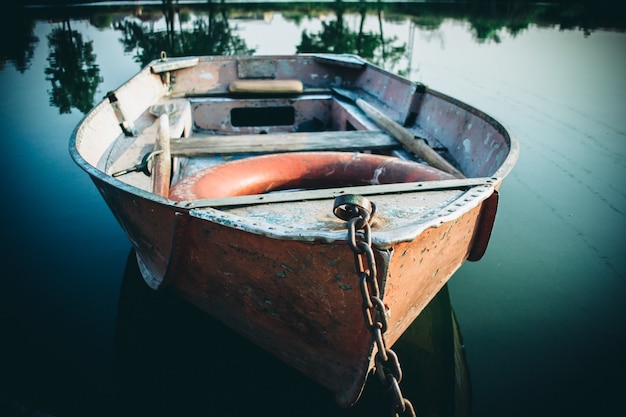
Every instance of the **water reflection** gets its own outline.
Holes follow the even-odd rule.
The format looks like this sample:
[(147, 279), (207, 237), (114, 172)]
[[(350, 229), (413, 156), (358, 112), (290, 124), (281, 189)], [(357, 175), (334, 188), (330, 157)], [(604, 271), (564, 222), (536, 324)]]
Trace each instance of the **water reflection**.
[[(318, 16), (322, 27), (319, 31), (302, 30), (294, 52), (329, 52), (357, 54), (391, 71), (404, 75), (410, 71), (412, 47), (410, 34), (407, 42), (400, 42), (397, 37), (385, 35), (385, 25), (409, 21), (412, 32), (417, 28), (435, 31), (448, 19), (468, 23), (477, 42), (499, 42), (503, 32), (516, 37), (533, 25), (566, 29), (581, 29), (587, 36), (599, 28), (624, 30), (626, 24), (602, 4), (581, 4), (576, 6), (515, 1), (420, 3), (357, 2), (311, 3), (242, 4), (210, 1), (206, 4), (184, 5), (168, 0), (163, 0), (162, 4), (79, 8), (75, 7), (38, 8), (26, 9), (14, 4), (7, 9), (14, 25), (4, 27), (0, 37), (12, 42), (0, 42), (0, 69), (9, 62), (22, 73), (30, 66), (38, 39), (34, 34), (34, 22), (43, 15), (58, 24), (48, 38), (49, 55), (46, 75), (51, 84), (50, 101), (62, 113), (69, 113), (73, 107), (84, 113), (92, 106), (95, 92), (101, 80), (96, 62), (97, 57), (91, 41), (84, 41), (79, 33), (71, 29), (71, 20), (88, 19), (91, 25), (98, 28), (112, 26), (121, 33), (120, 41), (126, 53), (133, 54), (135, 61), (143, 66), (166, 50), (168, 56), (252, 54), (256, 52), (241, 36), (236, 22), (241, 19), (253, 19), (281, 12), (288, 20), (297, 24), (313, 16)], [(378, 30), (365, 30), (364, 22), (369, 18), (378, 20)], [(358, 22), (356, 29), (345, 23), (348, 18)], [(400, 64), (409, 54), (409, 60), (404, 67)]]
[[(296, 47), (296, 53), (345, 53), (358, 55), (378, 65), (385, 67), (398, 62), (406, 53), (407, 47), (406, 43), (397, 44), (397, 37), (384, 37), (383, 24), (382, 6), (380, 2), (374, 7), (362, 3), (356, 11), (359, 17), (358, 31), (351, 30), (349, 26), (344, 23), (345, 14), (352, 12), (345, 3), (338, 3), (334, 7), (335, 19), (322, 22), (322, 29), (316, 33), (308, 33), (305, 29), (302, 33), (301, 42)], [(373, 12), (377, 14), (379, 33), (364, 31), (364, 24), (368, 14)]]
[(94, 105), (94, 97), (102, 78), (98, 67), (92, 41), (84, 41), (81, 33), (72, 29), (70, 20), (66, 19), (54, 27), (48, 36), (49, 54), (47, 59), (48, 65), (45, 70), (46, 78), (51, 84), (51, 90), (49, 90), (50, 104), (58, 108), (61, 114), (71, 113), (73, 107), (84, 113), (88, 112)]
[[(215, 415), (249, 415), (356, 416), (387, 415), (392, 408), (388, 394), (375, 376), (369, 379), (361, 399), (353, 408), (343, 409), (337, 407), (330, 392), (295, 371), (168, 291), (153, 291), (142, 281), (133, 250), (129, 255), (120, 293), (116, 338), (116, 383), (121, 415), (130, 416)], [(469, 378), (461, 343), (461, 337), (453, 315), (446, 286), (394, 346), (403, 367), (404, 375), (402, 382), (403, 393), (415, 404), (419, 416), (464, 416), (468, 414), (469, 394)]]
[(0, 25), (0, 59), (0, 70), (4, 69), (7, 62), (12, 63), (19, 72), (23, 73), (30, 68), (35, 49), (40, 39), (34, 34), (35, 20), (26, 10), (16, 5), (11, 2), (7, 8), (5, 16), (10, 16), (11, 24), (6, 24)]
[[(144, 66), (160, 55), (160, 51), (166, 51), (169, 56), (198, 55), (249, 55), (255, 52), (254, 48), (249, 48), (236, 32), (236, 28), (228, 21), (229, 8), (222, 3), (218, 5), (210, 4), (207, 10), (189, 22), (190, 16), (188, 11), (182, 11), (171, 3), (162, 7), (162, 16), (165, 22), (165, 30), (156, 29), (152, 21), (160, 16), (152, 16), (141, 13), (143, 19), (135, 18), (127, 18), (118, 23), (115, 28), (123, 34), (120, 40), (126, 53), (133, 53), (135, 61)], [(179, 25), (176, 30), (176, 21)]]

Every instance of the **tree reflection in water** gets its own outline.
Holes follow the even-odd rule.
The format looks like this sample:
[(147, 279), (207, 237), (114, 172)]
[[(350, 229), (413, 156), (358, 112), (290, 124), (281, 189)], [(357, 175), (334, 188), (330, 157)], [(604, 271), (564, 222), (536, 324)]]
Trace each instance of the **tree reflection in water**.
[[(144, 66), (160, 55), (161, 51), (166, 51), (169, 56), (196, 55), (248, 55), (253, 54), (255, 50), (246, 46), (245, 42), (236, 33), (237, 27), (231, 27), (228, 18), (228, 8), (222, 4), (218, 5), (210, 4), (206, 14), (199, 15), (194, 19), (190, 29), (183, 29), (182, 24), (189, 16), (170, 3), (162, 7), (166, 30), (156, 30), (153, 24), (146, 24), (136, 19), (126, 19), (119, 24), (118, 28), (122, 33), (121, 41), (124, 47), (125, 52), (134, 54), (134, 60)], [(176, 19), (179, 23), (179, 30), (175, 30)]]
[(23, 73), (30, 68), (35, 49), (40, 39), (34, 33), (35, 21), (31, 19), (23, 9), (10, 2), (9, 5), (2, 5), (6, 16), (10, 16), (11, 24), (6, 24), (0, 25), (0, 39), (4, 40), (0, 44), (0, 71), (4, 69), (6, 63), (11, 62), (19, 72)]
[[(301, 22), (314, 16), (334, 16), (330, 21), (321, 20), (321, 30), (314, 32), (302, 28), (299, 44), (295, 45), (294, 53), (317, 52), (351, 53), (359, 55), (379, 66), (402, 75), (409, 75), (411, 70), (412, 38), (416, 28), (435, 32), (446, 19), (466, 23), (476, 42), (499, 42), (503, 32), (517, 37), (532, 25), (545, 26), (558, 26), (562, 29), (580, 29), (589, 37), (598, 28), (624, 30), (624, 20), (603, 4), (580, 4), (573, 8), (567, 5), (523, 2), (453, 2), (437, 3), (346, 2), (320, 3), (310, 2), (246, 4), (209, 1), (205, 4), (184, 5), (172, 0), (163, 0), (160, 6), (143, 4), (99, 7), (60, 7), (26, 9), (12, 2), (4, 7), (13, 24), (3, 26), (0, 36), (11, 41), (0, 44), (0, 70), (9, 62), (22, 74), (30, 67), (39, 38), (33, 33), (37, 19), (57, 22), (48, 36), (49, 55), (45, 78), (51, 83), (50, 101), (62, 114), (71, 112), (73, 108), (85, 113), (92, 106), (98, 85), (102, 82), (92, 41), (84, 41), (81, 34), (70, 27), (72, 22), (85, 19), (98, 28), (108, 27), (122, 13), (123, 18), (113, 25), (122, 35), (120, 39), (126, 53), (131, 54), (136, 62), (144, 66), (164, 52), (169, 56), (198, 55), (247, 55), (256, 53), (238, 33), (239, 28), (232, 21), (273, 11), (299, 26)], [(408, 43), (401, 42), (394, 36), (385, 37), (383, 30), (386, 22), (401, 22), (409, 20)], [(377, 18), (378, 30), (365, 30), (374, 26), (368, 19)], [(358, 20), (355, 28), (347, 23), (347, 16)], [(406, 61), (406, 68), (399, 68)]]
[(50, 102), (53, 106), (58, 107), (61, 114), (70, 113), (73, 107), (86, 114), (94, 105), (94, 96), (98, 86), (102, 81), (94, 50), (92, 41), (83, 41), (82, 35), (71, 28), (70, 20), (66, 19), (59, 25), (53, 28), (48, 36), (49, 54), (47, 59), (48, 65), (45, 70), (46, 80), (51, 81)]
[(301, 42), (296, 48), (296, 53), (346, 53), (358, 55), (380, 66), (394, 66), (406, 54), (407, 48), (406, 43), (394, 46), (397, 41), (397, 37), (385, 38), (383, 34), (383, 15), (379, 4), (377, 12), (380, 33), (364, 32), (364, 26), (367, 15), (367, 6), (362, 4), (359, 8), (360, 22), (358, 32), (352, 31), (344, 22), (345, 5), (339, 3), (335, 6), (336, 14), (336, 20), (328, 22), (322, 22), (322, 31), (309, 34), (305, 29), (302, 33)]

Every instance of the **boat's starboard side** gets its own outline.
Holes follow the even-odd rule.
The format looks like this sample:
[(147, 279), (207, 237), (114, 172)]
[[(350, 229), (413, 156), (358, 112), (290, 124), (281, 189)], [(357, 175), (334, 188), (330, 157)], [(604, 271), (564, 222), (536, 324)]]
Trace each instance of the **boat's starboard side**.
[(415, 111), (415, 119), (413, 123), (413, 128), (417, 137), (422, 136), (427, 140), (438, 142), (445, 147), (467, 177), (493, 176), (502, 179), (507, 176), (517, 160), (519, 152), (519, 147), (516, 139), (504, 125), (493, 117), (463, 102), (432, 89), (426, 89), (419, 101), (419, 106)]

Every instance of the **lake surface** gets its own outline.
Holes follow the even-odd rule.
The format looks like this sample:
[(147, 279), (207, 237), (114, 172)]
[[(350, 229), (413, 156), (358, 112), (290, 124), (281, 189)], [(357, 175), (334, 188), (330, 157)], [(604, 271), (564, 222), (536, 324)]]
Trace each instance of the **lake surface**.
[[(68, 140), (75, 126), (92, 105), (165, 50), (170, 57), (183, 54), (288, 54), (312, 51), (351, 52), (468, 103), (501, 120), (521, 142), (520, 160), (500, 190), (500, 208), (489, 248), (481, 262), (464, 264), (426, 315), (397, 346), (406, 376), (401, 385), (422, 415), (454, 415), (455, 397), (457, 415), (490, 416), (622, 416), (626, 381), (626, 250), (626, 34), (618, 13), (607, 8), (535, 6), (521, 2), (444, 4), (342, 3), (327, 2), (320, 4), (225, 5), (184, 5), (171, 9), (139, 4), (9, 10), (14, 27), (3, 36), (0, 72), (0, 120), (3, 130), (2, 177), (9, 181), (4, 187), (2, 226), (4, 240), (0, 322), (4, 330), (0, 360), (0, 415), (25, 415), (24, 407), (56, 416), (167, 415), (387, 415), (386, 395), (371, 383), (355, 409), (338, 409), (326, 392), (171, 295), (149, 291), (139, 279), (128, 241), (86, 174), (75, 165), (68, 154)], [(436, 318), (453, 311), (465, 346), (466, 368), (471, 383), (470, 400), (454, 393), (448, 379), (450, 365), (420, 343), (425, 334), (442, 330)], [(430, 345), (445, 351), (450, 348), (450, 332)]]

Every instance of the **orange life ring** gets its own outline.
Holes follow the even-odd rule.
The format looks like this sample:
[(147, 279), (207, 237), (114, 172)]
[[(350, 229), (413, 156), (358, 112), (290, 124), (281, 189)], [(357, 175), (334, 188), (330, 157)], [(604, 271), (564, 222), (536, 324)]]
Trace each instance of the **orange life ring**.
[(350, 152), (294, 152), (251, 157), (232, 161), (219, 165), (212, 166), (199, 171), (173, 185), (170, 190), (169, 198), (178, 201), (257, 194), (286, 189), (307, 189), (337, 187), (355, 185), (383, 184), (453, 179), (452, 175), (426, 165), (389, 156)]

